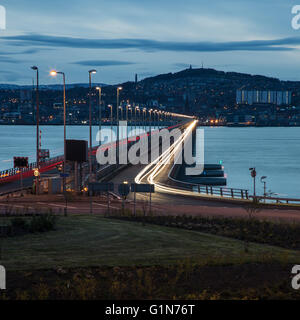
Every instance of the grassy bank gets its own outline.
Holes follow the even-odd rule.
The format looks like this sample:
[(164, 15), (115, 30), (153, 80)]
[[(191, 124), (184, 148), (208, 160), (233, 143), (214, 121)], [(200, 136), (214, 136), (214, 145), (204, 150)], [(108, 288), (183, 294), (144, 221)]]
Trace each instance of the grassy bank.
[(245, 253), (243, 241), (199, 232), (149, 224), (144, 226), (140, 223), (135, 223), (93, 216), (74, 216), (58, 219), (56, 230), (44, 233), (29, 234), (22, 236), (2, 239), (2, 258), (1, 263), (9, 270), (21, 270), (44, 269), (63, 267), (74, 267), (152, 265), (165, 265), (187, 260), (200, 265), (215, 264), (224, 264), (273, 261), (300, 262), (300, 252), (267, 245), (251, 243), (249, 252)]

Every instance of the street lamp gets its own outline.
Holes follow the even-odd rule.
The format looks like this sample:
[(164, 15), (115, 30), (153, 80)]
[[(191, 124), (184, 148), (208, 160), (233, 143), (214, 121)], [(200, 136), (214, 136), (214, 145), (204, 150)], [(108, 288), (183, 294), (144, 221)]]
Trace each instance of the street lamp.
[(137, 113), (136, 115), (137, 111), (138, 109), (139, 111), (139, 106), (136, 106), (135, 109), (135, 136), (137, 131), (136, 128), (137, 130)]
[(128, 123), (128, 109), (132, 106), (130, 105), (126, 104), (126, 120)]
[[(264, 186), (264, 196), (265, 198), (267, 194), (266, 191), (266, 183), (265, 178), (266, 180), (267, 176), (262, 176), (260, 180), (262, 182)], [(266, 202), (266, 199), (264, 199), (264, 202)]]
[(123, 107), (121, 106), (120, 105), (118, 109), (121, 110), (121, 117), (120, 117), (122, 121), (123, 119)]
[(146, 118), (147, 110), (145, 107), (143, 110), (143, 121), (144, 129), (146, 132)]
[[(32, 66), (31, 69), (35, 71), (36, 71), (36, 158), (37, 168), (39, 172), (40, 166), (40, 145), (39, 136), (40, 138), (39, 129), (39, 70), (37, 66)], [(40, 194), (39, 193), (39, 175), (37, 175), (36, 178), (36, 195)]]
[(87, 72), (89, 72), (89, 143), (90, 147), (89, 158), (89, 182), (91, 182), (92, 168), (92, 105), (91, 100), (92, 82), (92, 74), (96, 74), (97, 72), (97, 71), (93, 69)]
[(118, 87), (117, 90), (117, 104), (116, 108), (117, 116), (117, 142), (116, 146), (117, 156), (117, 163), (119, 163), (119, 110), (118, 112), (119, 106), (119, 100), (120, 92), (123, 88), (122, 87)]
[(102, 122), (102, 88), (100, 87), (96, 87), (96, 91), (97, 89), (99, 93), (99, 132), (100, 136), (99, 137), (99, 146), (101, 146), (101, 138)]
[(57, 76), (58, 74), (62, 75), (63, 79), (63, 98), (64, 116), (64, 151), (63, 170), (63, 192), (66, 199), (66, 88), (65, 73), (63, 72), (52, 70), (50, 73), (51, 76)]
[(133, 109), (131, 106), (129, 109), (130, 113), (131, 111), (130, 120), (130, 127), (132, 131), (133, 116)]
[(110, 143), (112, 144), (113, 136), (113, 107), (112, 105), (108, 105), (108, 108), (112, 109), (110, 111), (110, 116), (111, 120), (110, 118), (111, 126), (110, 124), (111, 128), (111, 139)]

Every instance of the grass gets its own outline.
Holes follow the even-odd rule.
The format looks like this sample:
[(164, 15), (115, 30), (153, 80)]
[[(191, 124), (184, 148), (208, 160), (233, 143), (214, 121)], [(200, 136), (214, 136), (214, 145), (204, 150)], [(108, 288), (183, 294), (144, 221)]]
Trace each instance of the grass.
[(199, 264), (226, 264), (277, 261), (291, 263), (300, 261), (300, 252), (259, 244), (250, 244), (250, 253), (244, 253), (244, 243), (238, 240), (186, 230), (153, 225), (142, 226), (142, 224), (103, 218), (95, 216), (72, 216), (59, 218), (57, 225), (57, 230), (45, 233), (29, 234), (22, 236), (2, 239), (2, 258), (0, 262), (9, 270), (26, 270), (65, 267), (69, 268), (80, 267), (115, 266), (152, 265), (172, 264), (181, 261), (190, 261)]

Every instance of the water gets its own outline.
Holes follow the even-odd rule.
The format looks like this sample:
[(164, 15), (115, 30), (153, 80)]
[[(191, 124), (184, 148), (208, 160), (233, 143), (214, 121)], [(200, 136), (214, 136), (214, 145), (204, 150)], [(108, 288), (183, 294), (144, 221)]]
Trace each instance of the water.
[(222, 160), (228, 179), (228, 186), (235, 188), (244, 188), (253, 191), (253, 179), (251, 178), (249, 168), (256, 167), (257, 175), (257, 194), (263, 194), (263, 185), (260, 181), (261, 176), (267, 176), (267, 189), (284, 197), (286, 196), (300, 198), (300, 128), (287, 128), (283, 127), (277, 128), (237, 128), (215, 127), (213, 128), (205, 128), (205, 159), (206, 163), (218, 163)]
[[(13, 156), (24, 156), (29, 157), (29, 162), (36, 162), (36, 126), (0, 126), (0, 171), (8, 169), (13, 167)], [(40, 126), (40, 130), (42, 131), (41, 139), (42, 149), (50, 149), (50, 157), (54, 157), (63, 154), (63, 126)], [(67, 132), (67, 139), (89, 140), (89, 126), (68, 126), (66, 130)], [(93, 145), (95, 146), (99, 144), (97, 140), (97, 134), (99, 127), (97, 126), (93, 126)], [(103, 125), (102, 130), (109, 129), (111, 127), (104, 127)], [(111, 134), (107, 134), (110, 141)], [(122, 130), (120, 130), (120, 136), (122, 136)], [(115, 133), (116, 135), (116, 128), (113, 128)], [(130, 127), (128, 127), (128, 131), (130, 132)], [(146, 128), (147, 131), (150, 128)]]
[[(300, 128), (237, 128), (217, 127), (211, 128), (205, 127), (205, 163), (218, 163), (222, 161), (227, 175), (229, 187), (253, 190), (253, 180), (250, 176), (249, 168), (255, 166), (258, 174), (257, 181), (257, 194), (263, 194), (263, 185), (260, 181), (260, 176), (267, 176), (267, 189), (282, 196), (286, 196), (300, 198)], [(12, 156), (28, 156), (31, 162), (35, 161), (36, 136), (35, 126), (0, 126), (0, 170), (13, 167)], [(42, 149), (50, 149), (51, 157), (63, 154), (63, 126), (41, 126), (42, 134)], [(67, 130), (67, 138), (89, 140), (89, 126), (69, 126)], [(94, 146), (98, 144), (96, 137), (98, 127), (93, 127)]]

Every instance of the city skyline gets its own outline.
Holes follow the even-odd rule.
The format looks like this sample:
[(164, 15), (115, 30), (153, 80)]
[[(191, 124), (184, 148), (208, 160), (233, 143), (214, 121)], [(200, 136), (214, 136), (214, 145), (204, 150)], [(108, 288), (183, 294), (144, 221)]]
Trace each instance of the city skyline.
[(300, 33), (291, 27), (293, 3), (265, 1), (261, 3), (257, 1), (227, 1), (226, 4), (219, 0), (214, 2), (189, 0), (183, 3), (171, 1), (142, 3), (132, 0), (124, 2), (116, 1), (108, 3), (91, 0), (86, 1), (84, 8), (79, 0), (62, 3), (55, 0), (50, 3), (42, 3), (32, 0), (23, 3), (13, 0), (0, 2), (6, 9), (7, 28), (0, 31), (0, 38), (2, 45), (2, 51), (0, 55), (0, 83), (21, 84), (32, 84), (32, 76), (28, 67), (37, 63), (41, 71), (41, 82), (45, 84), (59, 83), (57, 79), (52, 79), (49, 75), (50, 69), (63, 69), (67, 76), (69, 83), (85, 83), (88, 70), (93, 67), (99, 70), (94, 81), (110, 84), (120, 83), (134, 78), (136, 72), (140, 78), (168, 72), (176, 72), (190, 65), (217, 69), (225, 71), (232, 71), (277, 77), (283, 80), (300, 80), (295, 72), (300, 66), (298, 56), (298, 47), (300, 43)]

